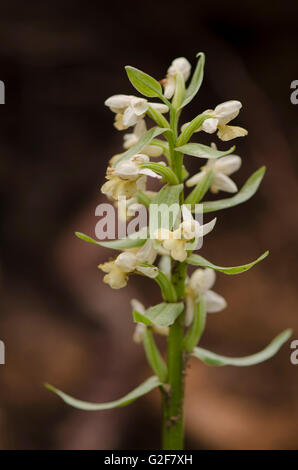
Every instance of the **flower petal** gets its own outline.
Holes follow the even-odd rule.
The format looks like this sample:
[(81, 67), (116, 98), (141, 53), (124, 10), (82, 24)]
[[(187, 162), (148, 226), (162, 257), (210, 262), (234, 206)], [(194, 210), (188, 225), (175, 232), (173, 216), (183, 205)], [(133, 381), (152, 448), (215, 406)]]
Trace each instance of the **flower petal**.
[(148, 239), (139, 251), (137, 252), (136, 257), (138, 261), (143, 263), (146, 262), (150, 264), (153, 264), (155, 260), (157, 255), (157, 251), (154, 247), (154, 245), (153, 240), (149, 239)]
[(115, 112), (119, 112), (124, 111), (124, 109), (128, 106), (129, 106), (131, 100), (131, 96), (130, 95), (118, 94), (119, 95), (114, 95), (105, 100), (104, 104), (110, 108)]
[(145, 325), (141, 323), (137, 323), (137, 324), (134, 331), (133, 336), (133, 341), (138, 344), (142, 343), (144, 336), (144, 334), (146, 327)]
[(137, 271), (150, 278), (155, 278), (158, 274), (159, 272), (157, 267), (151, 267), (137, 266)]
[(246, 136), (249, 132), (245, 129), (237, 126), (230, 126), (227, 125), (223, 126), (219, 126), (219, 129), (217, 135), (222, 141), (228, 141), (234, 138)]
[(204, 170), (202, 170), (194, 175), (186, 181), (186, 185), (187, 187), (191, 187), (196, 185), (205, 177), (206, 173)]
[(167, 99), (171, 99), (174, 94), (175, 90), (176, 82), (175, 76), (169, 76), (163, 81), (164, 87), (164, 95)]
[(138, 300), (134, 298), (130, 300), (130, 302), (132, 309), (135, 310), (143, 315), (143, 313), (144, 315), (146, 310), (143, 304)]
[(119, 268), (124, 272), (128, 273), (134, 271), (136, 267), (137, 261), (136, 255), (134, 253), (128, 252), (124, 252), (119, 255), (118, 256), (115, 261), (115, 265)]
[(202, 130), (207, 133), (211, 133), (209, 134), (216, 132), (218, 125), (219, 122), (217, 118), (209, 118), (205, 120), (202, 125)]
[(188, 327), (192, 323), (194, 314), (195, 304), (193, 297), (186, 295), (186, 301), (185, 320), (185, 325)]
[(205, 295), (206, 305), (206, 309), (208, 313), (215, 313), (220, 311), (226, 308), (227, 304), (226, 300), (220, 295), (211, 290), (208, 290)]
[(141, 174), (155, 178), (160, 179), (162, 179), (162, 176), (156, 173), (152, 170), (147, 168), (144, 168), (139, 170), (139, 174)]
[(168, 75), (175, 75), (180, 72), (183, 76), (185, 82), (188, 78), (189, 78), (191, 70), (191, 65), (188, 60), (184, 57), (181, 57), (174, 59), (171, 65), (168, 70)]
[(142, 98), (134, 97), (131, 101), (131, 106), (134, 112), (138, 117), (142, 115), (147, 111), (148, 107), (148, 102), (146, 99)]
[(216, 116), (219, 120), (219, 124), (221, 125), (225, 125), (226, 124), (235, 118), (239, 113), (242, 106), (241, 102), (236, 100), (230, 100), (219, 105), (215, 108), (214, 112)]
[(220, 158), (216, 160), (214, 166), (214, 170), (224, 174), (229, 175), (237, 171), (238, 171), (241, 166), (242, 161), (240, 157), (236, 155), (229, 155)]
[(129, 127), (134, 125), (137, 123), (137, 119), (138, 119), (133, 107), (132, 106), (128, 106), (125, 110), (123, 116), (123, 125), (127, 127)]
[(183, 221), (189, 221), (193, 222), (194, 220), (194, 219), (191, 212), (186, 206), (187, 205), (182, 205), (181, 209), (182, 211)]
[(231, 178), (230, 178), (226, 175), (222, 173), (216, 173), (213, 179), (211, 187), (211, 191), (214, 192), (223, 191), (231, 193), (235, 193), (238, 189), (237, 186)]
[(155, 103), (149, 103), (150, 106), (157, 111), (163, 114), (163, 113), (167, 113), (169, 110), (168, 106), (164, 105), (165, 104)]
[(163, 153), (163, 149), (160, 147), (153, 145), (147, 145), (142, 151), (149, 156), (155, 158), (153, 157), (158, 157), (162, 155)]
[(216, 277), (215, 271), (214, 270), (209, 268), (205, 269), (200, 268), (195, 270), (191, 276), (189, 281), (189, 285), (192, 291), (198, 296), (205, 293), (214, 285)]

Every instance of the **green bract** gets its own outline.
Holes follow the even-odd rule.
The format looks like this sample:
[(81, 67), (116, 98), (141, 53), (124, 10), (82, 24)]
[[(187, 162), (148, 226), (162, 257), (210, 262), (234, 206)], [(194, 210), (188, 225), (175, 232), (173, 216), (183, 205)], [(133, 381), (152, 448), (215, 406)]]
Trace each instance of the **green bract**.
[(225, 209), (236, 206), (246, 201), (252, 197), (256, 192), (264, 176), (266, 169), (265, 165), (251, 175), (239, 192), (233, 196), (229, 198), (212, 201), (203, 202), (203, 212), (205, 213), (212, 212)]
[(197, 65), (190, 83), (187, 89), (186, 90), (183, 102), (181, 106), (181, 108), (185, 107), (196, 95), (200, 88), (202, 83), (204, 74), (205, 54), (201, 52), (196, 55), (200, 58), (199, 59)]
[(202, 296), (196, 306), (194, 317), (191, 325), (184, 339), (184, 347), (187, 352), (191, 352), (199, 341), (204, 331), (206, 323), (206, 308), (204, 296)]
[(167, 204), (169, 207), (170, 205), (179, 203), (179, 197), (183, 189), (183, 184), (178, 184), (180, 185), (173, 185), (171, 186), (167, 185), (163, 187), (155, 197), (152, 202), (155, 204)]
[(152, 390), (162, 385), (161, 381), (156, 376), (152, 376), (146, 380), (136, 388), (132, 391), (123, 397), (117, 400), (109, 402), (103, 403), (94, 403), (82, 401), (74, 398), (66, 394), (60, 390), (49, 384), (45, 384), (46, 388), (58, 395), (64, 402), (73, 407), (82, 410), (91, 411), (95, 411), (106, 410), (115, 408), (125, 406), (136, 400), (138, 398), (148, 393)]
[(225, 151), (220, 151), (211, 147), (202, 144), (194, 143), (189, 143), (175, 149), (176, 150), (185, 154), (188, 155), (197, 157), (210, 159), (210, 158), (214, 159), (231, 154), (235, 149), (235, 146), (231, 147), (229, 150)]
[(125, 152), (115, 161), (113, 165), (114, 167), (121, 161), (126, 160), (141, 152), (145, 146), (146, 147), (150, 143), (152, 139), (165, 132), (167, 130), (164, 128), (154, 127), (149, 130), (139, 139), (138, 143)]
[(145, 163), (141, 165), (141, 168), (145, 168), (150, 169), (159, 174), (162, 175), (167, 182), (172, 185), (177, 185), (179, 182), (177, 177), (173, 171), (169, 168), (165, 166), (158, 163), (153, 163), (149, 162), (151, 163)]
[(162, 88), (159, 82), (149, 75), (131, 66), (126, 66), (125, 68), (129, 79), (132, 84), (136, 89), (138, 91), (142, 94), (147, 97), (157, 97), (162, 98), (163, 96), (162, 92)]
[(287, 329), (281, 333), (275, 338), (272, 341), (265, 349), (258, 353), (252, 355), (239, 358), (233, 358), (220, 355), (199, 347), (194, 348), (192, 355), (208, 365), (215, 366), (223, 366), (228, 365), (233, 366), (244, 367), (254, 365), (265, 361), (269, 359), (276, 354), (283, 344), (288, 340), (292, 333), (292, 329)]
[(162, 383), (165, 383), (167, 378), (167, 368), (163, 359), (155, 343), (153, 335), (149, 328), (145, 327), (144, 331), (143, 342), (146, 355), (148, 361), (152, 369), (160, 379)]
[(229, 275), (238, 274), (244, 272), (248, 270), (261, 261), (267, 257), (270, 251), (266, 251), (265, 253), (261, 255), (258, 259), (250, 263), (244, 265), (233, 267), (224, 267), (218, 266), (210, 262), (201, 256), (194, 254), (190, 255), (186, 260), (187, 263), (192, 265), (207, 268), (211, 268)]
[(187, 197), (185, 200), (186, 205), (187, 204), (198, 204), (202, 199), (208, 191), (212, 181), (213, 175), (212, 171), (209, 170), (201, 180), (195, 187)]
[(174, 303), (167, 303), (163, 302), (148, 309), (144, 315), (148, 319), (154, 324), (158, 326), (169, 326), (173, 324), (178, 316), (183, 312), (184, 306), (182, 302)]
[(123, 250), (143, 246), (146, 241), (145, 234), (147, 233), (144, 231), (140, 232), (141, 237), (139, 239), (135, 233), (133, 237), (128, 237), (124, 239), (115, 240), (111, 241), (106, 241), (101, 242), (94, 239), (89, 236), (79, 232), (75, 232), (76, 236), (84, 241), (100, 246), (117, 250)]

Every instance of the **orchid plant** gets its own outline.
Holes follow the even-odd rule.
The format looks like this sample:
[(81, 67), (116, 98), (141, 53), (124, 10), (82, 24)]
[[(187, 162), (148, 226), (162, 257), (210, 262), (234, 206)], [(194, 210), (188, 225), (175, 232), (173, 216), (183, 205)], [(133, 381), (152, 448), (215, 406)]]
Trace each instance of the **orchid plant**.
[[(127, 220), (143, 207), (151, 214), (152, 205), (172, 206), (178, 204), (180, 218), (166, 227), (161, 225), (153, 232), (143, 228), (142, 237), (132, 236), (112, 241), (99, 241), (81, 233), (75, 234), (84, 241), (121, 251), (114, 258), (98, 266), (104, 273), (103, 281), (113, 289), (119, 289), (126, 286), (131, 274), (146, 276), (158, 284), (163, 302), (147, 308), (136, 299), (131, 300), (132, 318), (136, 325), (133, 339), (144, 347), (145, 355), (154, 374), (125, 396), (115, 401), (99, 404), (80, 401), (47, 384), (48, 388), (54, 392), (70, 405), (83, 410), (104, 410), (126, 405), (156, 388), (160, 389), (162, 400), (162, 449), (175, 450), (183, 449), (183, 412), (185, 372), (188, 361), (192, 356), (210, 366), (249, 366), (265, 361), (275, 354), (290, 336), (291, 330), (282, 331), (264, 350), (256, 354), (239, 358), (226, 357), (198, 346), (209, 314), (221, 311), (228, 305), (223, 297), (212, 290), (216, 279), (216, 271), (229, 275), (244, 273), (268, 255), (268, 251), (252, 262), (237, 267), (221, 267), (195, 253), (198, 239), (206, 236), (215, 226), (216, 218), (204, 224), (196, 219), (198, 208), (202, 215), (232, 207), (247, 201), (255, 194), (265, 173), (264, 166), (254, 172), (239, 191), (230, 176), (241, 167), (241, 158), (234, 154), (235, 146), (225, 150), (219, 150), (213, 142), (210, 146), (190, 141), (193, 135), (200, 132), (217, 135), (220, 141), (226, 141), (247, 135), (247, 130), (229, 123), (239, 115), (242, 104), (237, 100), (228, 101), (202, 112), (191, 121), (179, 127), (179, 121), (184, 107), (192, 101), (202, 85), (205, 58), (203, 53), (198, 53), (197, 63), (189, 84), (191, 66), (187, 59), (182, 57), (174, 60), (168, 70), (165, 78), (159, 81), (131, 66), (126, 67), (127, 75), (134, 88), (146, 98), (119, 94), (108, 98), (105, 103), (115, 115), (114, 127), (119, 130), (133, 129), (124, 135), (123, 151), (112, 158), (107, 169), (106, 181), (101, 190), (120, 211), (119, 198), (125, 199), (125, 206), (121, 210), (121, 220)], [(201, 159), (204, 163), (196, 174), (190, 177), (184, 163), (184, 155)], [(163, 335), (167, 340), (167, 356), (165, 360), (155, 341), (155, 335)], [(204, 199), (208, 192), (217, 193), (221, 191), (233, 194), (229, 197), (210, 201)], [(155, 178), (163, 184), (158, 192), (147, 189), (148, 178)], [(147, 130), (145, 117), (154, 121), (155, 126)], [(189, 266), (196, 266), (195, 270), (188, 276), (187, 271)], [(151, 102), (146, 99), (158, 98), (159, 102)], [(149, 160), (163, 157), (162, 161)], [(186, 188), (192, 188), (187, 195)]]

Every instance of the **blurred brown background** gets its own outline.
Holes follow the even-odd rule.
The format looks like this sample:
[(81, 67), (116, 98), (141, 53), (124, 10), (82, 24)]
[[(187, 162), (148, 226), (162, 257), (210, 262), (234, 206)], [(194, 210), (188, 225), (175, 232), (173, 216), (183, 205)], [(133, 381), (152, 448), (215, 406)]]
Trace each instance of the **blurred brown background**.
[[(149, 281), (134, 276), (125, 290), (113, 291), (102, 283), (97, 264), (109, 258), (110, 252), (78, 241), (73, 234), (76, 229), (94, 236), (95, 208), (103, 199), (100, 192), (108, 159), (122, 148), (122, 135), (112, 127), (113, 115), (103, 104), (104, 99), (115, 93), (133, 93), (123, 68), (127, 63), (136, 66), (161, 79), (173, 58), (184, 55), (193, 63), (196, 52), (203, 51), (207, 54), (206, 77), (200, 94), (185, 113), (185, 121), (207, 108), (229, 99), (241, 99), (243, 109), (236, 123), (249, 129), (249, 138), (237, 140), (237, 153), (243, 157), (243, 166), (234, 178), (240, 187), (251, 173), (264, 164), (269, 167), (264, 182), (254, 199), (231, 210), (218, 213), (218, 225), (205, 241), (202, 254), (220, 265), (238, 265), (254, 259), (268, 248), (271, 256), (252, 270), (238, 277), (218, 275), (215, 290), (225, 296), (229, 304), (227, 309), (218, 315), (210, 315), (202, 345), (217, 352), (229, 355), (246, 355), (262, 349), (278, 332), (289, 326), (294, 328), (293, 340), (298, 338), (297, 295), (297, 187), (298, 107), (290, 103), (290, 82), (298, 78), (297, 55), (297, 2), (219, 2), (116, 2), (111, 6), (101, 2), (65, 1), (0, 2), (0, 78), (6, 84), (6, 104), (0, 107), (1, 300), (0, 337), (6, 344), (6, 366), (0, 366), (0, 449), (113, 449), (159, 448), (160, 405), (157, 391), (125, 408), (97, 413), (74, 411), (42, 387), (45, 380), (75, 396), (91, 401), (105, 401), (120, 397), (150, 374), (141, 348), (130, 341), (133, 330), (129, 304), (130, 296), (136, 296), (148, 306), (159, 301), (159, 292)], [(296, 449), (298, 441), (298, 367), (290, 364), (289, 342), (273, 360), (251, 368), (209, 368), (193, 360), (187, 382), (186, 419), (187, 448), (195, 449)], [(186, 160), (195, 171), (197, 161)]]

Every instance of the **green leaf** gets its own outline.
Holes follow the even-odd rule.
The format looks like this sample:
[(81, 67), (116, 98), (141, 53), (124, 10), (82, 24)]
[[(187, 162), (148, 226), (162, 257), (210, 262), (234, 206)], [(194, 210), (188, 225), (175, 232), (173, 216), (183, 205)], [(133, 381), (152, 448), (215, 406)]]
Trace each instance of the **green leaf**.
[(189, 194), (185, 200), (185, 204), (198, 204), (202, 199), (207, 192), (211, 184), (213, 177), (213, 172), (209, 169), (201, 180)]
[(183, 312), (184, 306), (183, 302), (173, 303), (166, 303), (164, 302), (150, 308), (146, 311), (145, 316), (154, 324), (158, 326), (169, 326), (173, 324), (178, 316)]
[(183, 184), (175, 185), (169, 185), (169, 184), (162, 187), (158, 194), (153, 199), (149, 207), (149, 228), (150, 236), (154, 238), (156, 231), (160, 228), (166, 228), (171, 230), (175, 223), (179, 215), (180, 209), (179, 200), (181, 192), (183, 188)]
[(187, 179), (189, 177), (189, 173), (185, 166), (183, 164), (182, 169), (182, 179), (183, 181)]
[(204, 53), (200, 52), (201, 53), (198, 53), (196, 57), (200, 57), (199, 58), (196, 68), (194, 72), (190, 83), (185, 93), (183, 102), (181, 106), (181, 108), (187, 105), (195, 96), (199, 90), (203, 80), (204, 72), (205, 57)]
[(162, 114), (151, 106), (149, 106), (147, 112), (148, 117), (149, 117), (156, 122), (157, 125), (162, 128), (166, 128), (168, 132), (170, 129), (170, 124), (163, 114)]
[(201, 296), (200, 301), (196, 305), (194, 317), (191, 325), (184, 339), (184, 348), (187, 352), (191, 352), (198, 343), (204, 331), (206, 322), (206, 308), (204, 296)]
[(139, 323), (141, 323), (149, 326), (153, 323), (142, 314), (135, 310), (134, 309), (132, 313), (133, 315), (134, 322)]
[(178, 185), (179, 183), (178, 179), (175, 173), (170, 168), (155, 162), (151, 162), (149, 163), (145, 163), (140, 166), (142, 168), (146, 168), (150, 169), (159, 174), (163, 176), (166, 181), (171, 185)]
[[(137, 233), (132, 236), (123, 239), (108, 241), (98, 241), (80, 232), (75, 232), (75, 235), (82, 240), (93, 244), (117, 250), (122, 250), (142, 246), (146, 242), (147, 236), (144, 239), (146, 232), (143, 230), (141, 239), (136, 237)], [(139, 234), (142, 232), (138, 232)]]
[(152, 333), (149, 328), (145, 328), (143, 342), (145, 353), (149, 364), (156, 375), (158, 376), (162, 383), (166, 383), (168, 373), (166, 365), (163, 359), (155, 342), (154, 337)]
[(59, 396), (64, 402), (73, 407), (81, 410), (92, 411), (97, 411), (111, 409), (119, 407), (126, 406), (140, 397), (148, 393), (155, 388), (162, 385), (161, 381), (156, 376), (152, 376), (145, 381), (132, 391), (123, 397), (117, 400), (111, 402), (101, 403), (101, 404), (82, 401), (74, 398), (66, 394), (65, 393), (49, 384), (45, 384), (45, 387)]
[(187, 143), (195, 131), (197, 131), (202, 125), (205, 120), (212, 117), (212, 116), (205, 113), (202, 113), (194, 118), (187, 126), (183, 131), (178, 138), (177, 143), (177, 148), (179, 148)]
[(239, 274), (248, 270), (261, 261), (267, 257), (270, 251), (267, 251), (261, 255), (258, 259), (250, 263), (244, 265), (232, 267), (224, 267), (218, 266), (210, 262), (206, 259), (199, 255), (195, 254), (191, 254), (186, 260), (187, 263), (195, 266), (199, 266), (212, 269), (231, 275)]
[(132, 84), (136, 89), (138, 91), (142, 94), (147, 97), (156, 97), (163, 98), (162, 88), (159, 82), (149, 75), (135, 68), (130, 66), (126, 66), (125, 68), (129, 79)]
[(114, 163), (113, 166), (114, 167), (121, 161), (126, 160), (141, 152), (142, 149), (148, 145), (151, 141), (153, 139), (159, 135), (167, 131), (169, 131), (169, 129), (157, 127), (156, 126), (146, 131), (143, 135), (139, 140), (136, 145), (135, 145), (122, 154)]
[(183, 184), (180, 184), (176, 185), (169, 185), (163, 186), (159, 192), (152, 201), (152, 203), (157, 204), (167, 204), (169, 207), (173, 204), (178, 204), (179, 202), (179, 198), (180, 194), (183, 189)]
[(208, 365), (215, 366), (222, 366), (229, 365), (233, 366), (244, 367), (254, 365), (265, 361), (269, 359), (276, 354), (284, 343), (288, 340), (292, 333), (292, 329), (287, 329), (281, 333), (275, 338), (272, 341), (265, 349), (258, 353), (252, 355), (239, 358), (234, 358), (223, 356), (217, 354), (202, 348), (196, 347), (193, 351), (192, 355), (202, 361)]
[(202, 144), (194, 143), (189, 143), (182, 146), (175, 148), (176, 151), (180, 151), (184, 154), (201, 158), (214, 159), (225, 156), (230, 154), (235, 150), (235, 146), (232, 146), (229, 150), (225, 151), (220, 151), (211, 147)]
[(239, 192), (232, 197), (220, 200), (203, 202), (203, 212), (206, 213), (217, 211), (236, 206), (250, 199), (256, 192), (264, 176), (266, 168), (267, 167), (263, 166), (250, 176), (250, 177), (239, 191)]
[(148, 196), (148, 195), (141, 191), (138, 191), (135, 195), (139, 203), (143, 204), (147, 208), (149, 208), (150, 203), (152, 202), (152, 198)]

